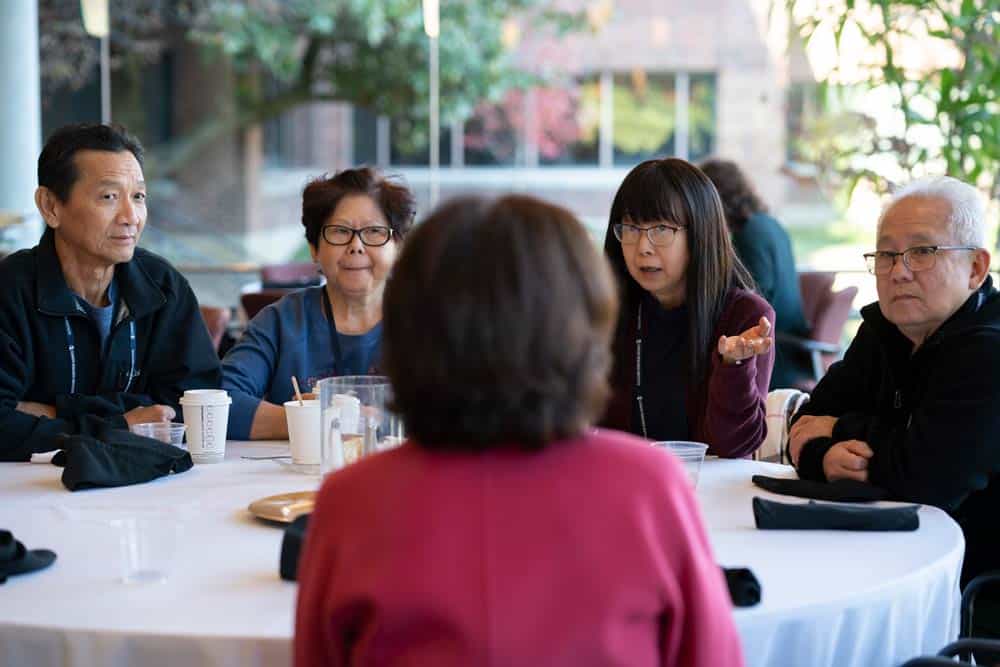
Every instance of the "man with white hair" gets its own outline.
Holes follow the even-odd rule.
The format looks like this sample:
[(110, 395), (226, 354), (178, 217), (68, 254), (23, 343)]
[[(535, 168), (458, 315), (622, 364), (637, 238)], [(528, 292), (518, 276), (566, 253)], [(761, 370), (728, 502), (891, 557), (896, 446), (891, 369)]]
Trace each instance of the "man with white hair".
[(1000, 296), (989, 274), (990, 258), (985, 239), (985, 206), (977, 190), (951, 177), (918, 180), (897, 192), (882, 213), (877, 230), (877, 251), (865, 254), (869, 271), (875, 275), (879, 301), (862, 308), (863, 323), (843, 360), (833, 365), (818, 385), (790, 432), (790, 452), (802, 478), (825, 481), (853, 479), (884, 487), (893, 498), (938, 506), (950, 513), (963, 528), (967, 544), (962, 583), (988, 569), (1000, 568), (1000, 533), (995, 526), (1000, 504), (1000, 481), (992, 481), (1000, 471)]

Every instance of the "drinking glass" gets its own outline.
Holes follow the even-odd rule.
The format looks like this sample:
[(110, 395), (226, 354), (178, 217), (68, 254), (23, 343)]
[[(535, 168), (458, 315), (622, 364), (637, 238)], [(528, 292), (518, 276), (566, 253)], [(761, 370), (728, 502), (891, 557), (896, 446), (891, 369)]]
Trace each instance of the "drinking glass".
[(697, 486), (701, 466), (704, 460), (708, 445), (704, 443), (689, 441), (658, 441), (651, 444), (666, 449), (679, 458), (693, 487)]
[(404, 435), (402, 420), (387, 408), (392, 398), (392, 390), (387, 377), (382, 376), (340, 376), (319, 381), (322, 432), (321, 449), (321, 471), (323, 475), (355, 462), (365, 456), (397, 446), (402, 443)]

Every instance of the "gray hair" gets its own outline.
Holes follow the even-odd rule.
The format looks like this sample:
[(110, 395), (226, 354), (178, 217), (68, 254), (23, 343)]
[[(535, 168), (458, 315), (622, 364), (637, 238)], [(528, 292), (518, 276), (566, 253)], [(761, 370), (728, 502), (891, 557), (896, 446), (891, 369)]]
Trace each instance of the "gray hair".
[(952, 236), (958, 244), (980, 247), (985, 247), (985, 226), (986, 210), (985, 203), (978, 190), (971, 185), (952, 177), (942, 176), (918, 179), (898, 189), (883, 209), (879, 219), (879, 228), (887, 212), (900, 201), (909, 197), (935, 198), (947, 202), (951, 209), (948, 222)]

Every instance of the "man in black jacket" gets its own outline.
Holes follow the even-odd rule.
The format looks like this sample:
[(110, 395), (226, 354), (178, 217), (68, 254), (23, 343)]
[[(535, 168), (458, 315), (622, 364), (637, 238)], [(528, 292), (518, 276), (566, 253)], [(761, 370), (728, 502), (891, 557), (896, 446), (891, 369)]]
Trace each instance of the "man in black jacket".
[(95, 415), (123, 428), (135, 423), (173, 420), (178, 410), (178, 400), (185, 389), (219, 387), (220, 367), (194, 295), (186, 280), (162, 258), (136, 247), (146, 221), (146, 190), (143, 178), (141, 145), (121, 128), (102, 125), (79, 125), (61, 128), (49, 138), (39, 158), (36, 204), (48, 228), (37, 246), (0, 260), (0, 445), (0, 460), (26, 460), (34, 453), (58, 448), (58, 435), (77, 432), (85, 415)]
[(876, 252), (866, 254), (870, 271), (877, 277), (878, 302), (862, 309), (863, 324), (842, 361), (834, 364), (815, 390), (791, 431), (790, 449), (801, 477), (815, 480), (856, 479), (887, 488), (893, 498), (938, 506), (950, 513), (961, 526), (967, 541), (962, 583), (988, 569), (1000, 568), (1000, 537), (995, 518), (1000, 510), (1000, 355), (1000, 297), (989, 276), (990, 254), (985, 248), (985, 209), (976, 189), (949, 177), (915, 182), (898, 193), (883, 212), (878, 227)]

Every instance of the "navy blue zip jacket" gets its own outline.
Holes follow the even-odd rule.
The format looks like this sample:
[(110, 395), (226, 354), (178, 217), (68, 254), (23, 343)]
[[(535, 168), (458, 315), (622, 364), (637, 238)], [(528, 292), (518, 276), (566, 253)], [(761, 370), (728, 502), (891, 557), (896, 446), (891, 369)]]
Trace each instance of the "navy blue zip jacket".
[[(115, 266), (115, 280), (119, 297), (111, 332), (103, 354), (99, 331), (91, 319), (77, 307), (76, 298), (67, 285), (55, 249), (53, 232), (48, 228), (37, 246), (14, 254), (0, 261), (0, 461), (24, 461), (33, 453), (59, 449), (59, 435), (77, 432), (83, 416), (91, 413), (125, 429), (124, 413), (136, 407), (157, 404), (171, 405), (180, 417), (179, 398), (186, 389), (220, 387), (220, 365), (199, 310), (197, 300), (185, 278), (161, 257), (137, 247), (131, 261)], [(15, 410), (19, 400), (56, 405), (56, 419), (34, 417)]]
[(863, 323), (843, 360), (832, 366), (799, 414), (838, 416), (832, 438), (817, 438), (805, 444), (798, 460), (801, 478), (826, 481), (821, 461), (834, 443), (854, 438), (866, 442), (874, 452), (868, 466), (869, 482), (888, 490), (893, 499), (934, 505), (950, 513), (962, 528), (966, 539), (966, 557), (963, 569), (963, 583), (986, 570), (1000, 568), (1000, 533), (995, 522), (1000, 506), (1000, 296), (990, 277), (917, 351), (899, 329), (883, 316), (876, 302), (862, 309)]

